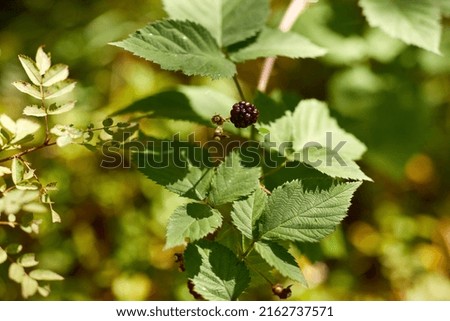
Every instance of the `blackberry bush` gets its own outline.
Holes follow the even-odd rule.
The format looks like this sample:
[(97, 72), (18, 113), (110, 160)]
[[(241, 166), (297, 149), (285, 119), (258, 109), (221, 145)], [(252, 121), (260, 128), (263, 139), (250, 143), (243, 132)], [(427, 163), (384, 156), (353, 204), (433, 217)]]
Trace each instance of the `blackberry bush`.
[[(145, 98), (121, 110), (119, 114), (143, 112), (155, 117), (178, 119), (215, 127), (206, 145), (179, 141), (179, 137), (168, 144), (158, 144), (157, 148), (145, 149), (135, 153), (134, 161), (140, 171), (153, 181), (190, 200), (175, 210), (168, 222), (165, 249), (184, 249), (184, 269), (189, 282), (189, 291), (194, 297), (209, 300), (236, 300), (252, 285), (265, 284), (267, 293), (286, 299), (290, 296), (292, 281), (308, 285), (297, 262), (289, 248), (305, 242), (316, 242), (329, 235), (346, 215), (353, 194), (363, 180), (370, 180), (359, 168), (355, 162), (366, 151), (364, 144), (340, 128), (330, 115), (326, 104), (313, 99), (302, 100), (294, 111), (270, 112), (274, 104), (272, 98), (264, 94), (265, 85), (258, 85), (258, 91), (250, 96), (255, 105), (246, 100), (235, 65), (248, 60), (278, 56), (310, 58), (324, 55), (327, 51), (295, 33), (265, 27), (270, 7), (269, 0), (223, 1), (224, 7), (215, 16), (228, 12), (219, 23), (195, 13), (215, 10), (208, 1), (189, 1), (190, 11), (184, 10), (185, 1), (164, 0), (169, 19), (153, 22), (124, 40), (113, 44), (155, 63), (168, 70), (179, 70), (187, 75), (208, 76), (212, 78), (232, 78), (238, 95), (228, 95), (207, 87), (184, 86)], [(325, 176), (315, 182), (296, 176), (294, 170), (284, 183), (275, 185), (269, 181), (270, 176), (290, 163), (299, 161), (314, 168)], [(329, 133), (335, 141), (346, 141), (345, 147), (339, 148), (339, 159), (330, 157)], [(270, 73), (271, 64), (265, 64), (259, 82), (263, 84)], [(153, 158), (156, 153), (167, 160), (164, 167), (158, 165)], [(242, 22), (251, 6), (253, 19)], [(252, 131), (236, 131), (236, 129), (253, 126)], [(155, 107), (165, 104), (174, 108), (169, 110)], [(214, 162), (199, 162), (199, 155)], [(262, 122), (259, 111), (255, 104), (265, 112)], [(201, 147), (213, 144), (215, 151)], [(270, 156), (275, 154), (279, 156), (274, 163)], [(184, 150), (180, 151), (172, 146), (183, 146)], [(153, 142), (160, 142), (156, 138), (146, 137)]]

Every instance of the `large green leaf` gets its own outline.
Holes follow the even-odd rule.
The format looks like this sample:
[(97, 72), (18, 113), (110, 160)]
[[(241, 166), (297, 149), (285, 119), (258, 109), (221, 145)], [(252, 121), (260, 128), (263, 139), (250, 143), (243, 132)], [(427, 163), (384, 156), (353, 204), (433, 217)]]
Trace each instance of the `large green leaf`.
[(300, 283), (305, 286), (308, 286), (302, 272), (295, 259), (284, 247), (276, 243), (272, 242), (264, 242), (260, 241), (255, 243), (255, 249), (268, 264), (279, 271), (282, 275)]
[(165, 248), (168, 249), (183, 244), (187, 239), (192, 242), (198, 240), (215, 231), (222, 223), (222, 217), (219, 211), (214, 209), (207, 205), (198, 203), (190, 203), (185, 205), (178, 207), (172, 215), (169, 221), (167, 229), (167, 238)]
[(116, 115), (139, 112), (147, 114), (151, 117), (158, 118), (165, 118), (189, 121), (210, 125), (212, 116), (216, 114), (228, 115), (232, 106), (236, 101), (235, 99), (211, 88), (212, 87), (201, 86), (197, 87), (193, 86), (180, 86), (175, 89), (162, 92), (156, 94), (142, 99), (113, 114)]
[(260, 169), (256, 167), (245, 167), (241, 165), (241, 158), (237, 152), (233, 152), (226, 157), (223, 163), (219, 165), (213, 178), (211, 184), (211, 190), (209, 196), (209, 201), (214, 205), (220, 205), (234, 201), (250, 194), (257, 189), (259, 185)]
[(294, 32), (283, 32), (277, 29), (264, 28), (253, 43), (236, 52), (230, 54), (230, 58), (234, 61), (239, 62), (265, 57), (272, 57), (281, 56), (293, 58), (314, 58), (325, 54), (326, 50), (314, 44), (306, 38)]
[(236, 300), (247, 287), (250, 281), (249, 272), (244, 262), (238, 259), (231, 250), (224, 246), (217, 243), (205, 241), (198, 242), (189, 244), (185, 252), (185, 265), (188, 278), (194, 283), (194, 291), (201, 295), (208, 300)]
[(266, 204), (267, 200), (267, 195), (262, 189), (258, 188), (254, 193), (245, 199), (234, 202), (231, 214), (232, 222), (236, 227), (243, 235), (249, 239), (253, 239), (253, 233), (255, 229), (255, 223), (258, 219), (262, 213)]
[(282, 117), (271, 123), (259, 125), (267, 130), (271, 133), (265, 137), (266, 143), (269, 142), (274, 146), (270, 146), (290, 160), (301, 161), (330, 176), (359, 180), (372, 180), (360, 170), (358, 165), (353, 161), (360, 159), (363, 154), (366, 150), (366, 146), (352, 135), (344, 131), (330, 115), (327, 107), (325, 103), (312, 99), (301, 101), (296, 108), (293, 113), (289, 111)]
[(196, 21), (205, 27), (217, 41), (220, 46), (228, 46), (251, 37), (261, 30), (264, 25), (269, 14), (269, 0), (172, 0), (163, 0), (165, 9), (171, 18), (176, 19)]
[(318, 241), (333, 232), (335, 228), (346, 215), (354, 192), (360, 186), (361, 182), (346, 183), (333, 186), (329, 190), (315, 191), (306, 191), (300, 181), (292, 181), (274, 190), (269, 199), (266, 207), (262, 214), (259, 224), (259, 237), (264, 240), (270, 240), (277, 241), (284, 240), (314, 242)]
[(369, 23), (373, 27), (378, 27), (391, 36), (399, 39), (408, 44), (412, 44), (435, 53), (440, 54), (439, 47), (441, 35), (440, 14), (440, 9), (433, 0), (360, 0), (359, 3)]
[(126, 39), (112, 44), (125, 49), (145, 59), (159, 64), (163, 69), (176, 71), (180, 70), (187, 75), (192, 75), (209, 76), (214, 79), (224, 77), (232, 77), (236, 72), (236, 67), (231, 61), (227, 60), (217, 45), (216, 41), (204, 27), (194, 22), (188, 21), (165, 20), (152, 23), (137, 31)]
[(202, 200), (206, 198), (214, 172), (212, 167), (202, 166), (206, 163), (204, 155), (205, 150), (187, 143), (172, 141), (165, 141), (147, 138), (146, 142), (148, 149), (135, 153), (133, 159), (135, 166), (146, 176), (157, 183), (182, 196), (197, 200)]

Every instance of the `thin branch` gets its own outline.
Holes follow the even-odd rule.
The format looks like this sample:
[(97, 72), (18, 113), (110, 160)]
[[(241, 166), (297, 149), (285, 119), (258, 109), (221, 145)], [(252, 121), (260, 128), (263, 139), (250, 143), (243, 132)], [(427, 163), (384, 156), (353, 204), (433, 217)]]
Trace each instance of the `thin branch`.
[[(298, 17), (303, 11), (307, 6), (309, 0), (292, 0), (281, 21), (279, 28), (281, 31), (286, 32), (290, 30)], [(276, 59), (275, 57), (271, 57), (265, 59), (261, 73), (259, 79), (257, 88), (261, 92), (265, 92), (267, 88), (268, 82), (273, 69), (274, 64)]]
[(14, 159), (12, 158), (17, 158), (29, 153), (33, 152), (40, 149), (51, 146), (56, 144), (56, 142), (44, 142), (42, 145), (29, 148), (18, 153), (4, 158), (2, 159), (0, 159), (0, 163), (8, 161)]
[(9, 226), (13, 228), (16, 226), (20, 225), (16, 222), (0, 221), (0, 225), (4, 225)]
[(233, 80), (240, 96), (241, 100), (246, 101), (245, 96), (238, 80), (237, 76), (235, 76), (237, 75), (233, 76)]

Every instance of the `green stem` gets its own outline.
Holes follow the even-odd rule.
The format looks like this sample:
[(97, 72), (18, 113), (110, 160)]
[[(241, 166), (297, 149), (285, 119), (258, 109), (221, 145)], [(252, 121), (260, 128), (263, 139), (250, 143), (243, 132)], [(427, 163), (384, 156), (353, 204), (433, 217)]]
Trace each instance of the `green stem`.
[(245, 260), (245, 259), (250, 253), (253, 249), (256, 242), (257, 241), (253, 240), (247, 249), (242, 255), (241, 259), (242, 261)]
[(237, 75), (233, 76), (233, 80), (240, 96), (241, 100), (246, 101), (243, 91), (239, 83), (237, 76), (235, 76)]
[(287, 160), (285, 160), (281, 165), (269, 171), (260, 178), (263, 179), (275, 173), (281, 169), (283, 169), (285, 166), (287, 162)]

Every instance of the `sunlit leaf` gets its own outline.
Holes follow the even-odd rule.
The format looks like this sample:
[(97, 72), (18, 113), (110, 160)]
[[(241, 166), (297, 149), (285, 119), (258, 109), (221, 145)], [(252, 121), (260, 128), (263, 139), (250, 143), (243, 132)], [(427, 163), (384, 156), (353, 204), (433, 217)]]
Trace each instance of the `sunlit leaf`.
[(11, 263), (10, 267), (9, 265), (8, 275), (10, 279), (18, 283), (21, 283), (24, 278), (26, 274), (24, 268), (20, 265), (16, 263)]
[(18, 258), (17, 263), (24, 267), (31, 267), (35, 266), (39, 263), (35, 258), (35, 254), (33, 253), (27, 253)]
[(222, 217), (219, 211), (216, 210), (207, 205), (198, 203), (190, 203), (185, 205), (178, 207), (172, 215), (169, 221), (167, 229), (167, 238), (165, 247), (166, 249), (181, 245), (187, 240), (191, 242), (198, 240), (215, 231), (222, 223)]
[(289, 111), (284, 116), (269, 124), (260, 125), (269, 130), (270, 133), (264, 137), (266, 145), (270, 143), (272, 148), (282, 155), (293, 161), (299, 161), (309, 165), (322, 172), (333, 177), (338, 177), (357, 180), (372, 180), (365, 175), (354, 161), (360, 159), (366, 150), (366, 146), (351, 134), (344, 131), (330, 115), (328, 108), (325, 103), (312, 99), (302, 100), (295, 109), (293, 113)]
[(422, 0), (418, 1), (404, 0), (360, 0), (359, 3), (369, 23), (373, 27), (378, 27), (392, 37), (397, 38), (408, 44), (412, 44), (440, 55), (439, 47), (442, 28), (440, 22), (440, 11), (438, 6), (431, 0)]
[(333, 186), (329, 190), (315, 191), (306, 191), (300, 181), (293, 181), (275, 189), (270, 196), (266, 207), (261, 216), (259, 227), (259, 235), (261, 239), (277, 241), (285, 240), (309, 242), (315, 242), (320, 240), (334, 231), (336, 227), (347, 214), (351, 199), (355, 191), (361, 184), (361, 182), (346, 183)]
[(149, 138), (147, 145), (151, 147), (144, 151), (133, 154), (133, 161), (136, 167), (146, 176), (157, 183), (182, 196), (197, 200), (204, 200), (210, 188), (211, 181), (214, 174), (214, 168), (205, 165), (204, 161), (208, 154), (206, 150), (197, 147), (193, 145), (175, 141), (162, 141)]
[(45, 117), (47, 115), (44, 109), (40, 107), (37, 105), (32, 105), (30, 106), (26, 106), (23, 111), (23, 114), (29, 116), (41, 117)]
[(226, 247), (214, 242), (201, 241), (189, 244), (185, 252), (185, 265), (188, 278), (191, 279), (194, 285), (194, 290), (208, 300), (236, 300), (247, 287), (250, 281), (249, 272), (244, 263), (236, 257), (232, 251)]
[(33, 84), (39, 86), (41, 82), (41, 75), (39, 70), (35, 62), (30, 58), (24, 55), (19, 55), (19, 59), (27, 75)]
[(22, 144), (33, 139), (33, 135), (40, 128), (40, 124), (37, 123), (31, 120), (22, 118), (19, 118), (16, 122), (16, 129), (15, 136), (11, 141), (12, 144)]
[(0, 166), (0, 177), (8, 174), (11, 174), (11, 169), (7, 167), (3, 166)]
[(52, 222), (55, 223), (59, 223), (61, 222), (61, 218), (60, 216), (55, 210), (51, 209)]
[(38, 68), (41, 75), (44, 75), (50, 67), (51, 65), (51, 59), (50, 54), (45, 53), (42, 46), (38, 48), (36, 55), (36, 64)]
[(27, 82), (21, 81), (16, 81), (12, 83), (18, 90), (31, 96), (38, 99), (42, 99), (42, 95), (40, 91), (36, 86), (31, 84)]
[(241, 158), (237, 152), (233, 152), (226, 157), (224, 161), (217, 169), (211, 183), (211, 190), (208, 197), (210, 202), (215, 205), (220, 205), (237, 200), (252, 193), (258, 188), (259, 184), (260, 169), (256, 167), (245, 167), (241, 165)]
[(257, 221), (265, 207), (267, 200), (267, 195), (262, 189), (258, 188), (253, 194), (242, 200), (237, 201), (233, 202), (233, 205), (231, 213), (232, 222), (236, 227), (243, 235), (249, 239), (253, 239), (253, 236), (255, 228), (255, 222)]
[(227, 60), (217, 45), (214, 39), (204, 27), (196, 23), (189, 21), (164, 20), (152, 23), (139, 30), (123, 41), (112, 43), (114, 45), (129, 51), (136, 55), (161, 65), (161, 68), (168, 70), (180, 70), (187, 75), (192, 75), (209, 76), (214, 79), (224, 77), (232, 77), (236, 72), (236, 67), (231, 61)]
[(255, 59), (263, 57), (272, 57), (281, 56), (293, 58), (313, 58), (323, 56), (326, 52), (326, 50), (314, 44), (306, 38), (294, 32), (283, 32), (277, 29), (264, 28), (262, 32), (258, 36), (254, 42), (236, 52), (230, 54), (231, 60), (238, 62)]
[(63, 277), (53, 271), (40, 269), (35, 269), (37, 270), (34, 270), (29, 273), (30, 277), (31, 277), (36, 280), (51, 281), (59, 281), (64, 279)]
[[(164, 8), (172, 19), (188, 20), (195, 21), (204, 26), (211, 34), (216, 39), (219, 46), (228, 46), (251, 37), (261, 30), (264, 25), (269, 14), (269, 0), (169, 0), (163, 0)], [(251, 12), (251, 18), (247, 15)]]
[(16, 124), (9, 116), (5, 114), (1, 114), (0, 117), (0, 125), (5, 129), (11, 134), (15, 134), (17, 129)]
[(38, 292), (41, 296), (46, 297), (50, 294), (50, 288), (47, 284), (47, 286), (42, 286), (44, 287), (39, 286), (37, 290), (38, 290)]
[(0, 264), (4, 263), (7, 259), (7, 254), (5, 250), (1, 247), (0, 248)]
[(12, 179), (15, 185), (23, 181), (24, 177), (25, 170), (25, 166), (22, 160), (16, 157), (14, 157), (12, 161), (11, 169), (12, 173)]
[(38, 288), (38, 282), (34, 279), (27, 275), (24, 275), (23, 279), (21, 283), (22, 296), (25, 298), (27, 298), (34, 295), (37, 292)]
[(47, 87), (44, 91), (44, 95), (46, 99), (51, 99), (59, 97), (66, 94), (70, 92), (75, 88), (76, 82), (70, 79), (66, 79), (66, 80), (61, 81), (52, 85), (53, 86)]
[(295, 259), (284, 247), (276, 243), (270, 242), (260, 242), (255, 242), (255, 249), (267, 263), (281, 273), (282, 275), (300, 283), (305, 286), (308, 286), (302, 272)]
[(55, 105), (50, 106), (48, 109), (48, 114), (51, 115), (55, 115), (64, 113), (69, 111), (73, 109), (75, 105), (76, 101), (71, 101), (59, 106), (55, 104)]
[(58, 82), (65, 80), (66, 80), (69, 74), (68, 66), (66, 65), (61, 64), (57, 64), (52, 66), (51, 66), (49, 70), (47, 70), (42, 79), (42, 85), (46, 87), (51, 86)]

